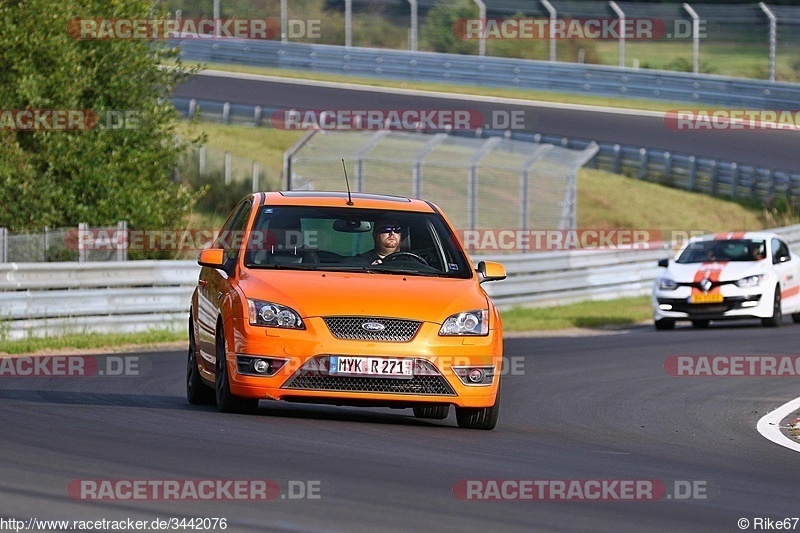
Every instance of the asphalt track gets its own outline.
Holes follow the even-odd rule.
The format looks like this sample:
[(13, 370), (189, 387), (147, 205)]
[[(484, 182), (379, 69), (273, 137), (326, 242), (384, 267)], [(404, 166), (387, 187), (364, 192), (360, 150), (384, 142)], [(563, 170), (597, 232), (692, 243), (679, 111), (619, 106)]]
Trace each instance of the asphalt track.
[[(309, 82), (294, 82), (278, 81), (264, 77), (250, 76), (246, 79), (201, 74), (176, 88), (174, 96), (254, 105), (282, 109), (343, 110), (434, 109), (457, 110), (477, 110), (487, 122), (500, 121), (493, 112), (509, 113), (522, 110), (524, 131), (632, 145), (765, 167), (796, 172), (799, 164), (800, 131), (780, 130), (675, 131), (667, 127), (662, 113), (645, 113), (639, 114), (559, 107), (547, 104), (498, 102), (494, 103), (468, 97), (453, 98), (412, 94), (395, 94), (381, 91), (313, 85)], [(675, 109), (692, 110), (691, 104), (675, 104)]]
[[(739, 531), (736, 520), (799, 516), (800, 473), (797, 454), (759, 436), (754, 426), (762, 415), (798, 395), (797, 377), (672, 377), (664, 370), (664, 361), (671, 355), (794, 355), (800, 340), (800, 328), (787, 320), (778, 330), (747, 324), (658, 332), (645, 327), (605, 336), (507, 339), (506, 356), (523, 358), (521, 372), (503, 378), (501, 420), (493, 432), (458, 430), (452, 413), (444, 422), (415, 420), (410, 410), (368, 409), (261, 402), (257, 415), (222, 415), (212, 407), (190, 407), (184, 399), (184, 352), (141, 354), (139, 377), (3, 378), (0, 391), (0, 517), (90, 520), (131, 518), (226, 517), (231, 532), (288, 531)], [(285, 495), (290, 481), (319, 481), (319, 499), (256, 501), (80, 501), (68, 497), (67, 488), (73, 479), (161, 479), (275, 479)], [(464, 501), (453, 494), (457, 481), (474, 479), (625, 480), (658, 480), (671, 490), (676, 480), (698, 482), (705, 490), (706, 499), (643, 501)]]

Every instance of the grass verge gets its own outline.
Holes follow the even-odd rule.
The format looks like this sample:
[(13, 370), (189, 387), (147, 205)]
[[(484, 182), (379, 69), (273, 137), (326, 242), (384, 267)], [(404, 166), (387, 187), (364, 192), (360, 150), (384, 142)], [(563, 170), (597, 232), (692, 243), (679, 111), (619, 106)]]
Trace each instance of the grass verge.
[(0, 355), (13, 355), (51, 351), (59, 351), (101, 349), (112, 349), (117, 352), (121, 348), (135, 348), (169, 342), (188, 341), (188, 333), (182, 330), (178, 331), (167, 329), (162, 329), (138, 333), (103, 334), (97, 333), (81, 333), (47, 337), (33, 337), (16, 340), (0, 340)]
[(513, 307), (501, 313), (503, 322), (504, 331), (511, 332), (558, 330), (577, 327), (582, 328), (597, 328), (608, 326), (630, 325), (647, 320), (653, 316), (649, 296), (638, 297), (599, 301), (587, 301), (563, 306), (538, 308), (520, 307)]

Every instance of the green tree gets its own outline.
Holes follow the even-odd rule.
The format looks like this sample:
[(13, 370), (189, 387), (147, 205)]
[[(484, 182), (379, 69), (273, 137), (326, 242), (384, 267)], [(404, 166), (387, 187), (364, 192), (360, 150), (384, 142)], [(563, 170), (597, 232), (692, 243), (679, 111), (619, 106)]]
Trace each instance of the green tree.
[(429, 11), (424, 25), (421, 30), (421, 37), (426, 49), (436, 52), (463, 54), (478, 54), (478, 40), (464, 40), (459, 34), (458, 27), (454, 29), (454, 25), (466, 19), (476, 19), (479, 14), (477, 6), (469, 0), (462, 0), (456, 5), (441, 5), (433, 8)]
[[(175, 129), (180, 118), (169, 99), (173, 87), (192, 72), (181, 65), (175, 50), (169, 49), (163, 41), (135, 40), (81, 40), (70, 33), (74, 19), (159, 18), (166, 16), (149, 0), (0, 0), (0, 114), (0, 152), (0, 225), (14, 230), (73, 225), (82, 222), (101, 226), (125, 219), (133, 229), (175, 228), (181, 224), (196, 198), (188, 188), (173, 181), (173, 168), (190, 141), (176, 141)], [(9, 110), (84, 110), (97, 116), (100, 122), (92, 129), (76, 131), (25, 131), (8, 127)], [(123, 129), (110, 128), (109, 124), (120, 127), (119, 117), (123, 112), (130, 118)], [(176, 68), (163, 69), (159, 66), (168, 59), (176, 62)]]

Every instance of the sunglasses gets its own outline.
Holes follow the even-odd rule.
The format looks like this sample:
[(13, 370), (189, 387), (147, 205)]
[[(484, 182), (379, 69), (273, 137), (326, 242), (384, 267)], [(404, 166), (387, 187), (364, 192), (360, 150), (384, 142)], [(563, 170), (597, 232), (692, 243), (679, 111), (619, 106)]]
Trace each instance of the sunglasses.
[(383, 226), (378, 229), (378, 233), (384, 234), (387, 233), (391, 233), (400, 234), (402, 230), (402, 226)]

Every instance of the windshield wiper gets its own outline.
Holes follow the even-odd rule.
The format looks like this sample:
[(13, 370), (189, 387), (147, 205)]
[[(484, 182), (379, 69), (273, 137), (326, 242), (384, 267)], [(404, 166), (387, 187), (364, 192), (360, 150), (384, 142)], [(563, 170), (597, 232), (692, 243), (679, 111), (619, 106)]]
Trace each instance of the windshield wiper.
[(404, 268), (396, 268), (374, 265), (367, 268), (371, 271), (384, 273), (397, 274), (408, 274), (426, 276), (438, 276), (442, 273), (423, 271), (414, 269)]

